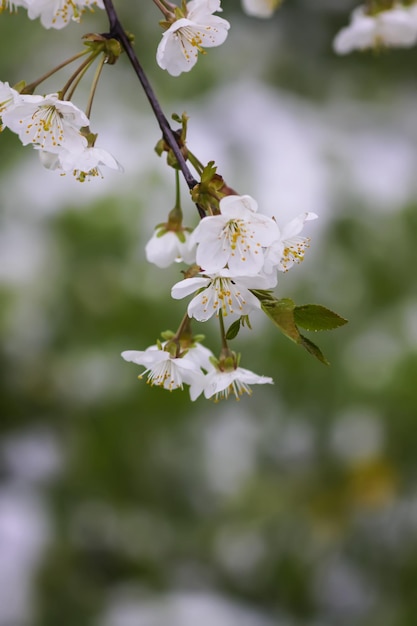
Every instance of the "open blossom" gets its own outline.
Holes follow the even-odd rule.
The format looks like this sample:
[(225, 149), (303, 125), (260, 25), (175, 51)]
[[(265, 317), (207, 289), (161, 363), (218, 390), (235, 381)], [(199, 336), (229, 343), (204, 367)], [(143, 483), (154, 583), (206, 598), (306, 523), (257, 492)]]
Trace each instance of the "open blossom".
[(417, 42), (417, 20), (411, 8), (399, 6), (370, 15), (366, 13), (364, 5), (353, 11), (350, 24), (339, 32), (334, 39), (333, 48), (339, 54), (346, 54), (356, 49), (364, 49), (385, 46), (390, 47), (411, 47)]
[(39, 152), (41, 163), (48, 169), (62, 171), (64, 174), (70, 172), (81, 182), (93, 177), (102, 176), (99, 167), (103, 165), (122, 172), (122, 167), (110, 153), (103, 149), (87, 145), (87, 140), (83, 137), (85, 143), (80, 143), (80, 149), (72, 152), (64, 148), (55, 152), (50, 152), (40, 149)]
[(183, 389), (183, 383), (187, 384), (196, 383), (203, 375), (200, 367), (195, 358), (190, 358), (189, 354), (192, 349), (182, 357), (172, 357), (169, 352), (164, 350), (162, 346), (153, 345), (149, 347), (144, 351), (125, 351), (120, 355), (126, 360), (144, 366), (145, 370), (139, 376), (140, 380), (147, 374), (147, 382), (151, 385), (160, 386), (170, 391), (179, 388)]
[(157, 50), (157, 63), (161, 68), (166, 70), (173, 76), (177, 76), (184, 72), (190, 71), (197, 61), (198, 52), (204, 53), (204, 48), (219, 46), (225, 41), (230, 25), (228, 21), (212, 14), (222, 10), (220, 6), (220, 0), (192, 0), (186, 4), (186, 13), (183, 17), (176, 19), (164, 33)]
[(206, 321), (221, 311), (224, 317), (230, 314), (235, 314), (239, 316), (247, 315), (254, 310), (260, 308), (259, 300), (251, 293), (249, 289), (264, 289), (268, 287), (264, 279), (258, 276), (242, 277), (233, 277), (230, 270), (224, 269), (218, 273), (187, 278), (177, 283), (172, 287), (171, 294), (174, 299), (181, 299), (198, 290), (197, 294), (190, 302), (187, 310), (189, 317), (193, 317), (198, 321)]
[(267, 18), (271, 17), (276, 9), (280, 3), (280, 0), (242, 0), (242, 7), (245, 13), (249, 14), (248, 15), (260, 18)]
[(214, 397), (215, 401), (222, 399), (227, 399), (232, 392), (238, 400), (244, 392), (251, 396), (252, 391), (249, 385), (258, 384), (273, 384), (272, 378), (258, 375), (245, 368), (237, 367), (229, 371), (224, 371), (214, 368), (206, 375), (200, 379), (196, 379), (190, 386), (190, 397), (192, 401), (196, 400), (203, 392), (206, 399)]
[(79, 22), (86, 9), (94, 10), (94, 8), (104, 9), (103, 0), (24, 0), (28, 10), (28, 18), (33, 19), (40, 18), (41, 24), (48, 29), (50, 28), (61, 29), (67, 25), (71, 20)]
[(304, 259), (305, 249), (309, 246), (310, 238), (298, 236), (302, 230), (306, 221), (317, 219), (318, 216), (312, 212), (305, 212), (292, 220), (282, 228), (279, 239), (274, 242), (268, 249), (265, 254), (264, 272), (267, 274), (276, 270), (283, 272), (288, 270), (296, 263), (300, 262)]
[(183, 261), (189, 264), (193, 263), (195, 259), (195, 247), (190, 238), (190, 233), (186, 230), (177, 231), (173, 230), (167, 230), (164, 225), (156, 228), (154, 233), (146, 245), (145, 250), (147, 261), (161, 268), (165, 268), (175, 262), (179, 262)]
[(86, 115), (71, 102), (59, 100), (58, 94), (50, 94), (46, 96), (34, 95), (27, 95), (21, 96), (17, 104), (2, 113), (3, 124), (18, 135), (23, 145), (31, 144), (50, 152), (55, 152), (63, 147), (72, 152), (79, 152), (84, 148), (86, 141), (79, 132), (82, 127), (90, 125)]
[(196, 263), (208, 273), (216, 273), (227, 265), (233, 276), (248, 276), (257, 274), (262, 269), (264, 262), (264, 253), (263, 248), (270, 245), (279, 238), (279, 231), (274, 220), (264, 215), (257, 213), (257, 202), (249, 196), (233, 196), (225, 196), (220, 202), (221, 214), (203, 218), (193, 233), (193, 237), (198, 244), (196, 255)]

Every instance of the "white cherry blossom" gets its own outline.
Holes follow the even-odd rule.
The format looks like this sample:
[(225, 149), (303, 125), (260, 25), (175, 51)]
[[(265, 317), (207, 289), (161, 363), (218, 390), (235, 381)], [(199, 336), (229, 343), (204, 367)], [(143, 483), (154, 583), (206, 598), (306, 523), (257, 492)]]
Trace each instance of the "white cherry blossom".
[(153, 235), (146, 245), (145, 250), (147, 261), (161, 268), (165, 268), (169, 266), (173, 263), (182, 261), (188, 264), (194, 263), (195, 259), (195, 247), (190, 237), (190, 233), (184, 229), (179, 233), (173, 230), (167, 230), (164, 225), (156, 228)]
[(305, 249), (309, 246), (310, 238), (298, 236), (302, 230), (306, 221), (317, 219), (318, 216), (312, 212), (305, 212), (292, 220), (282, 228), (279, 239), (272, 244), (265, 253), (264, 273), (268, 274), (277, 270), (283, 272), (288, 271), (295, 263), (299, 263), (304, 259)]
[(267, 18), (271, 17), (276, 9), (280, 3), (280, 0), (242, 0), (242, 7), (245, 13), (249, 14), (248, 15), (260, 18)]
[(189, 317), (193, 317), (198, 321), (208, 321), (214, 314), (218, 315), (220, 310), (224, 318), (230, 314), (247, 315), (254, 310), (260, 308), (259, 300), (248, 289), (266, 289), (266, 281), (260, 276), (241, 277), (233, 277), (229, 269), (224, 269), (217, 273), (187, 278), (177, 283), (172, 287), (171, 296), (175, 299), (181, 299), (198, 290), (197, 294), (190, 302), (187, 310)]
[(353, 11), (350, 24), (339, 32), (334, 39), (333, 46), (336, 53), (341, 54), (346, 54), (356, 49), (360, 50), (384, 46), (389, 47), (411, 47), (417, 42), (417, 21), (408, 7), (397, 5), (391, 9), (379, 12), (373, 15), (367, 14), (363, 5)]
[(193, 233), (193, 237), (198, 244), (196, 255), (196, 263), (207, 273), (216, 273), (227, 265), (233, 276), (245, 276), (256, 275), (262, 269), (264, 262), (264, 253), (263, 248), (269, 246), (279, 238), (279, 231), (274, 220), (257, 212), (258, 207), (256, 201), (248, 195), (240, 196), (225, 196), (220, 202), (221, 214), (203, 218)]
[(244, 368), (238, 367), (229, 371), (221, 371), (215, 368), (203, 377), (194, 381), (190, 387), (190, 397), (192, 401), (196, 400), (203, 392), (206, 399), (214, 397), (215, 402), (221, 399), (227, 399), (232, 392), (238, 400), (244, 392), (251, 396), (252, 392), (250, 385), (257, 384), (273, 384), (272, 378), (258, 375)]
[(82, 127), (90, 125), (86, 115), (71, 102), (59, 100), (58, 94), (50, 94), (46, 96), (34, 95), (20, 96), (19, 101), (12, 107), (2, 113), (3, 124), (18, 135), (24, 146), (30, 144), (50, 152), (59, 152), (63, 147), (70, 152), (80, 152), (86, 147), (86, 140), (79, 132)]
[(212, 14), (221, 10), (220, 0), (193, 0), (186, 5), (186, 15), (174, 21), (164, 33), (158, 47), (156, 56), (158, 65), (169, 72), (173, 76), (177, 76), (184, 72), (190, 71), (197, 61), (198, 52), (205, 53), (204, 48), (219, 46), (225, 41), (230, 25), (228, 21)]
[(183, 389), (183, 384), (197, 383), (203, 375), (199, 365), (192, 358), (185, 356), (177, 358), (171, 356), (169, 352), (155, 345), (149, 347), (144, 351), (135, 351), (133, 350), (121, 352), (121, 356), (126, 360), (144, 366), (145, 370), (139, 376), (140, 380), (147, 374), (147, 381), (151, 386), (155, 385), (160, 386), (170, 391), (179, 388)]
[(72, 21), (79, 22), (83, 13), (88, 9), (93, 10), (96, 8), (104, 9), (103, 0), (24, 0), (28, 10), (28, 18), (33, 19), (40, 18), (41, 24), (46, 28), (62, 29)]
[(84, 137), (80, 137), (86, 142), (80, 144), (80, 150), (70, 151), (64, 148), (54, 153), (40, 149), (39, 152), (41, 162), (45, 168), (53, 170), (60, 170), (65, 174), (71, 172), (80, 182), (95, 177), (102, 176), (99, 166), (104, 165), (114, 170), (123, 171), (122, 167), (110, 153), (103, 149), (87, 145), (87, 141)]

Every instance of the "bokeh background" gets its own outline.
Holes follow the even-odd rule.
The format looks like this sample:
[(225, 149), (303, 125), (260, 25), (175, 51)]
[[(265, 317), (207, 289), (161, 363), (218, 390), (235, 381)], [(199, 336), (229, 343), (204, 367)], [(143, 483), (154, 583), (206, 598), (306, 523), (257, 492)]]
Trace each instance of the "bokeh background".
[[(168, 116), (186, 111), (190, 117), (189, 146), (203, 162), (214, 159), (229, 185), (258, 199), (261, 209), (283, 223), (304, 211), (315, 211), (321, 218), (307, 224), (312, 243), (304, 263), (281, 277), (277, 295), (322, 304), (350, 319), (347, 327), (314, 337), (332, 364), (327, 368), (287, 340), (261, 315), (233, 342), (244, 367), (274, 378), (275, 386), (255, 388), (253, 396), (216, 404), (201, 399), (191, 404), (187, 392), (169, 393), (136, 380), (141, 369), (120, 359), (122, 349), (145, 349), (167, 328), (176, 329), (185, 304), (169, 300), (169, 287), (181, 277), (178, 266), (164, 270), (145, 264), (144, 244), (174, 204), (173, 174), (153, 151), (160, 133), (126, 58), (104, 71), (92, 113), (92, 130), (99, 133), (98, 145), (110, 150), (124, 166), (124, 174), (104, 170), (104, 179), (81, 183), (42, 169), (34, 152), (6, 130), (0, 137), (0, 362), (0, 626), (415, 626), (417, 609), (417, 246), (417, 53), (414, 49), (336, 57), (331, 41), (357, 2), (351, 0), (288, 0), (270, 21), (245, 17), (238, 1), (223, 0), (224, 16), (233, 24), (226, 45), (209, 51), (192, 72), (174, 79), (155, 66), (155, 52), (160, 36), (157, 9), (148, 2), (115, 2), (125, 27), (136, 35), (136, 49)], [(46, 31), (22, 12), (0, 15), (0, 78), (11, 83), (31, 80), (79, 50), (84, 32), (106, 32), (106, 16), (100, 11), (60, 32)], [(214, 323), (200, 328), (214, 352), (219, 346)], [(198, 220), (184, 185), (183, 204), (188, 224)], [(45, 85), (45, 91), (59, 90), (68, 74), (64, 72)], [(88, 94), (88, 79), (74, 100), (82, 108)]]

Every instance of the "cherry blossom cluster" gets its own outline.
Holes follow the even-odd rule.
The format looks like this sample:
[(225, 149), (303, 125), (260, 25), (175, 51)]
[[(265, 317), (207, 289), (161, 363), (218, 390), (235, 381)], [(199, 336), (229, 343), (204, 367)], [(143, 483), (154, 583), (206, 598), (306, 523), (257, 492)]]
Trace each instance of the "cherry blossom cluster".
[(7, 9), (12, 11), (18, 7), (21, 7), (27, 10), (28, 17), (33, 20), (39, 18), (43, 27), (48, 28), (61, 29), (68, 25), (71, 21), (79, 22), (83, 13), (88, 9), (93, 11), (95, 8), (104, 9), (103, 0), (0, 0), (0, 12)]
[(99, 175), (99, 165), (105, 165), (114, 169), (120, 169), (120, 166), (113, 156), (104, 150), (96, 147), (91, 143), (96, 138), (85, 131), (89, 126), (89, 120), (85, 114), (70, 101), (60, 100), (57, 93), (49, 94), (45, 96), (26, 94), (21, 94), (4, 82), (0, 82), (0, 130), (7, 128), (17, 134), (23, 145), (32, 145), (38, 152), (42, 163), (46, 168), (59, 170), (63, 173), (72, 172), (78, 180), (82, 181), (89, 177)]
[(393, 2), (389, 8), (384, 4), (381, 8), (378, 4), (376, 8), (363, 5), (356, 8), (352, 14), (350, 24), (339, 32), (336, 36), (333, 44), (335, 52), (339, 54), (346, 54), (356, 49), (361, 50), (370, 48), (391, 47), (410, 47), (415, 45), (417, 41), (417, 3), (409, 3)]
[[(185, 273), (185, 278), (172, 286), (171, 295), (176, 300), (197, 293), (188, 304), (186, 318), (204, 322), (215, 316), (219, 318), (222, 328), (226, 320), (247, 320), (250, 314), (262, 307), (255, 291), (272, 289), (276, 286), (278, 272), (284, 272), (303, 259), (310, 239), (299, 236), (305, 222), (317, 218), (316, 214), (307, 212), (291, 221), (281, 229), (275, 219), (259, 213), (256, 201), (250, 196), (228, 195), (219, 200), (219, 214), (205, 216), (191, 234), (176, 223), (174, 229), (169, 229), (170, 221), (157, 227), (153, 236), (146, 246), (147, 260), (163, 268), (174, 262), (185, 261), (193, 264)], [(177, 343), (171, 341), (154, 345), (143, 351), (126, 351), (122, 353), (124, 359), (146, 367), (149, 383), (171, 390), (190, 384), (190, 396), (193, 401), (203, 392), (206, 398), (223, 398), (232, 393), (237, 397), (243, 393), (250, 393), (250, 384), (273, 383), (271, 378), (258, 375), (239, 367), (239, 358), (223, 344), (223, 354), (218, 359), (198, 342), (188, 341), (185, 348), (181, 344), (182, 334), (177, 333)]]
[[(156, 147), (157, 154), (167, 153), (167, 164), (175, 169), (176, 203), (166, 222), (158, 225), (145, 250), (148, 261), (163, 269), (179, 261), (187, 265), (182, 278), (171, 289), (171, 297), (177, 301), (192, 295), (178, 330), (161, 333), (162, 338), (145, 350), (124, 350), (122, 357), (145, 368), (139, 378), (146, 376), (148, 384), (172, 391), (188, 385), (191, 401), (203, 395), (214, 400), (251, 393), (251, 384), (273, 384), (272, 378), (258, 375), (240, 366), (240, 356), (228, 346), (244, 325), (250, 328), (250, 316), (261, 309), (287, 337), (304, 348), (323, 363), (327, 362), (318, 347), (300, 333), (299, 326), (308, 330), (330, 330), (347, 322), (343, 318), (319, 305), (303, 305), (298, 307), (289, 299), (276, 299), (272, 291), (278, 283), (278, 275), (303, 260), (309, 239), (300, 235), (306, 222), (317, 218), (313, 212), (305, 212), (281, 228), (278, 219), (261, 214), (255, 201), (250, 195), (239, 195), (227, 186), (211, 160), (205, 167), (186, 145), (187, 115), (172, 117), (182, 125), (181, 131), (173, 131), (159, 104), (132, 45), (132, 40), (120, 23), (112, 0), (0, 0), (0, 13), (25, 8), (30, 19), (40, 18), (43, 27), (60, 29), (72, 22), (79, 22), (85, 10), (105, 9), (109, 22), (109, 33), (84, 35), (85, 49), (28, 84), (22, 81), (12, 86), (7, 82), (0, 82), (0, 131), (7, 129), (17, 135), (24, 146), (31, 145), (38, 153), (42, 164), (47, 168), (65, 174), (71, 171), (80, 182), (101, 175), (100, 165), (121, 171), (121, 166), (111, 154), (95, 146), (97, 136), (90, 131), (91, 108), (103, 66), (115, 64), (122, 52), (126, 52), (158, 122), (163, 135)], [(160, 24), (164, 31), (156, 53), (156, 63), (174, 77), (190, 71), (207, 48), (219, 46), (225, 42), (230, 26), (227, 20), (214, 14), (222, 11), (220, 0), (181, 0), (180, 6), (165, 0), (152, 0), (164, 17)], [(217, 357), (202, 344), (203, 336), (193, 334), (191, 323), (206, 322), (216, 317), (219, 325), (221, 348)], [(183, 176), (200, 217), (200, 223), (193, 229), (184, 226), (180, 198), (180, 171)], [(35, 93), (42, 82), (78, 59), (80, 64), (60, 89), (46, 95)], [(283, 0), (242, 0), (242, 7), (249, 15), (261, 18), (270, 17)], [(73, 95), (88, 69), (97, 62), (85, 113), (72, 102)], [(189, 163), (197, 173), (197, 180), (189, 169)], [(368, 19), (381, 19), (379, 14)]]

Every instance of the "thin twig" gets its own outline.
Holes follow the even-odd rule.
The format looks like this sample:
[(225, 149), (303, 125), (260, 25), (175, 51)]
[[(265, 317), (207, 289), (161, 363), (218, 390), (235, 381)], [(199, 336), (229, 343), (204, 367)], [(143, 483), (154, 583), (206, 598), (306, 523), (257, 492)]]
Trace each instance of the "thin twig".
[[(174, 133), (167, 119), (162, 110), (154, 92), (133, 48), (132, 44), (128, 37), (119, 20), (115, 9), (112, 0), (103, 0), (109, 21), (109, 31), (108, 37), (117, 39), (121, 43), (142, 86), (157, 120), (164, 139), (174, 154), (178, 163), (185, 180), (190, 190), (196, 186), (198, 182), (193, 176), (189, 168), (178, 144)], [(204, 217), (205, 213), (203, 208), (197, 205), (200, 217)]]

